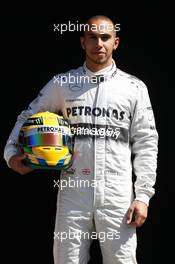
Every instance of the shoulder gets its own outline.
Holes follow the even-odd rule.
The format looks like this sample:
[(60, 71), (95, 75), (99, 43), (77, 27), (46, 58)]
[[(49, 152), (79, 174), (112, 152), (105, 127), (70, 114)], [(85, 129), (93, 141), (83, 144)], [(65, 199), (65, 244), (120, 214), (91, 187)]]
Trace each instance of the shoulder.
[(68, 70), (68, 71), (61, 73), (59, 73), (53, 77), (53, 82), (58, 86), (56, 87), (64, 88), (69, 87), (67, 86), (71, 84), (69, 83), (75, 83), (76, 81), (77, 76), (81, 74), (82, 74), (82, 67), (78, 67), (78, 68)]
[(137, 91), (139, 90), (143, 90), (147, 89), (147, 87), (145, 83), (140, 79), (134, 75), (128, 73), (118, 68), (117, 69), (117, 77), (122, 83), (126, 84), (127, 87), (132, 88)]
[(82, 66), (79, 67), (74, 69), (71, 69), (65, 72), (56, 74), (54, 77), (54, 79), (62, 79), (64, 82), (64, 80), (66, 81), (67, 79), (67, 82), (69, 78), (72, 78), (76, 76), (81, 73), (82, 73)]

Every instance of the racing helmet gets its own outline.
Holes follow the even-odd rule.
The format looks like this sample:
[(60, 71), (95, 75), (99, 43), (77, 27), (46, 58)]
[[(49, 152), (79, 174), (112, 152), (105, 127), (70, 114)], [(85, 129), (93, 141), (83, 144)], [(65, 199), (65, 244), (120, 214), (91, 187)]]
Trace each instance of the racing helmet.
[(57, 114), (51, 112), (45, 111), (47, 112), (40, 112), (30, 116), (20, 129), (18, 140), (19, 144), (22, 149), (23, 153), (25, 153), (27, 157), (25, 163), (29, 166), (34, 169), (49, 169), (60, 170), (69, 168), (72, 164), (73, 158), (73, 138), (69, 124), (63, 117)]

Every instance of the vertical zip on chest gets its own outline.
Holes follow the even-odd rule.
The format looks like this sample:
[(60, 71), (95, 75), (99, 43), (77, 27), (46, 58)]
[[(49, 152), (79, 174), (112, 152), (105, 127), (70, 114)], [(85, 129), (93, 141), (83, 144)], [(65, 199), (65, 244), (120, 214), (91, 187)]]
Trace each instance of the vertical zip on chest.
[[(94, 207), (100, 207), (104, 205), (104, 201), (105, 173), (105, 154), (106, 144), (105, 137), (103, 138), (98, 137), (100, 136), (95, 136), (94, 141), (94, 180), (95, 184), (94, 191)], [(93, 107), (98, 107), (102, 108), (102, 107), (106, 108), (107, 107), (106, 103), (107, 101), (106, 86), (102, 83), (98, 83), (96, 92), (94, 100), (94, 104)], [(95, 116), (93, 117), (94, 121), (94, 125), (96, 129), (99, 129), (100, 125), (106, 125), (106, 116)]]

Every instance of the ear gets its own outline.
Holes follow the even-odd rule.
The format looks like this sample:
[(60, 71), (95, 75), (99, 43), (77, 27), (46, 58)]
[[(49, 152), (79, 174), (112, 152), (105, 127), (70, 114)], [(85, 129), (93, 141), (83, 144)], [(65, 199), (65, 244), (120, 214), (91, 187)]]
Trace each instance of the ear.
[(119, 37), (115, 37), (115, 40), (113, 50), (116, 50), (118, 47), (120, 41)]
[(80, 41), (82, 49), (86, 50), (85, 49), (84, 37), (82, 35), (80, 38)]

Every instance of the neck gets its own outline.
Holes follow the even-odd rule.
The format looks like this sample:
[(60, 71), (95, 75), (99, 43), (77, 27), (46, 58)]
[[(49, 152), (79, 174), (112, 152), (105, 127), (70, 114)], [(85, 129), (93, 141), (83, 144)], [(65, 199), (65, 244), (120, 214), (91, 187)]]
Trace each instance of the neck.
[(102, 63), (96, 63), (88, 60), (90, 59), (86, 58), (86, 65), (89, 70), (93, 72), (96, 72), (101, 70), (111, 65), (112, 65), (112, 58), (106, 62)]

